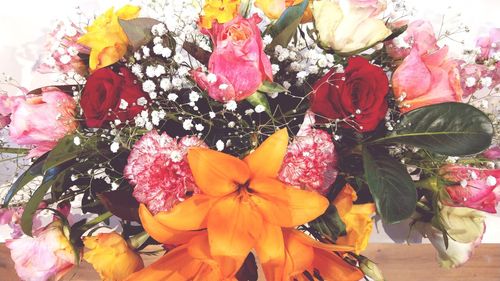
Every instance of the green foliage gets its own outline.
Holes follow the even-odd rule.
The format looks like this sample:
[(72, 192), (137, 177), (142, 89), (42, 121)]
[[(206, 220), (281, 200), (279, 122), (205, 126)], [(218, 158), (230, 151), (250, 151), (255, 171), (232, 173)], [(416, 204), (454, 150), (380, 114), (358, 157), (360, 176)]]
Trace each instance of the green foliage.
[(280, 45), (286, 47), (292, 39), (296, 33), (301, 20), (306, 9), (308, 5), (309, 1), (303, 1), (299, 4), (297, 4), (287, 8), (282, 14), (278, 20), (271, 26), (269, 30), (269, 34), (273, 37), (273, 41), (266, 47), (272, 50), (275, 46)]

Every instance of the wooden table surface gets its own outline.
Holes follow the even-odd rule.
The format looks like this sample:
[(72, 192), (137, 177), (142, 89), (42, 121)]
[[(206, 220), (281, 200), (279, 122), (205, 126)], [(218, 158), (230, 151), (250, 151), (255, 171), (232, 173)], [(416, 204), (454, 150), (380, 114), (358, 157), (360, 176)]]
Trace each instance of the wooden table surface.
[[(496, 281), (500, 281), (500, 244), (483, 244), (476, 251), (472, 259), (464, 266), (458, 269), (450, 270), (439, 268), (435, 260), (435, 252), (431, 245), (406, 245), (384, 244), (372, 244), (363, 254), (367, 256), (378, 263), (382, 270), (387, 281)], [(19, 280), (14, 271), (12, 262), (8, 251), (4, 245), (0, 245), (0, 281), (15, 281)], [(99, 280), (98, 276), (93, 270), (90, 265), (83, 263), (71, 280), (74, 281), (90, 281)], [(146, 264), (149, 264), (157, 258), (148, 256), (144, 258)]]

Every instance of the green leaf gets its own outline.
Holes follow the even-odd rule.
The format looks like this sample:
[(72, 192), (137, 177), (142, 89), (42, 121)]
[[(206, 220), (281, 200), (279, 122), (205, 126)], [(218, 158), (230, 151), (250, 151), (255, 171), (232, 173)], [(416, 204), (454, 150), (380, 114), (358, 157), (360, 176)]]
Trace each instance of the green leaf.
[(396, 38), (402, 34), (407, 30), (408, 26), (409, 25), (406, 25), (392, 29), (392, 34), (382, 41), (384, 41), (384, 42), (392, 40)]
[(324, 214), (308, 224), (313, 228), (320, 234), (331, 241), (336, 241), (339, 236), (346, 235), (346, 225), (341, 219), (336, 207), (334, 205), (330, 205), (327, 210)]
[(252, 6), (252, 0), (241, 0), (240, 3), (240, 14), (245, 18), (247, 18), (251, 10)]
[(442, 103), (419, 108), (411, 111), (402, 116), (401, 122), (396, 127), (394, 133), (384, 138), (373, 141), (372, 143), (398, 143), (410, 145), (426, 149), (436, 153), (451, 156), (461, 156), (479, 153), (488, 148), (491, 144), (494, 132), (493, 124), (485, 113), (468, 104), (460, 103)]
[(61, 139), (53, 150), (49, 152), (46, 160), (43, 166), (43, 171), (44, 173), (48, 170), (54, 167), (58, 166), (67, 162), (73, 160), (79, 156), (83, 151), (82, 147), (74, 144), (74, 135), (69, 135)]
[(246, 99), (249, 103), (255, 107), (259, 105), (265, 106), (264, 107), (267, 114), (272, 115), (269, 103), (266, 95), (260, 92), (257, 92), (255, 93)]
[(259, 87), (258, 91), (264, 93), (270, 94), (286, 92), (288, 91), (285, 87), (277, 83), (269, 81), (265, 80), (267, 81), (263, 81), (263, 84)]
[(304, 13), (308, 5), (309, 1), (305, 0), (300, 3), (287, 8), (282, 14), (278, 20), (271, 26), (269, 30), (269, 34), (273, 37), (273, 41), (266, 47), (271, 49), (278, 45), (285, 47), (287, 46), (295, 34), (300, 23)]
[(408, 173), (404, 165), (384, 152), (379, 151), (375, 152), (373, 148), (363, 147), (363, 163), (365, 176), (371, 193), (374, 199), (379, 215), (386, 221), (390, 223), (396, 223), (408, 218), (412, 215), (415, 209), (417, 200), (416, 189), (411, 177)]
[(47, 157), (47, 154), (40, 157), (22, 174), (21, 174), (13, 184), (5, 196), (3, 204), (3, 208), (7, 208), (9, 203), (12, 199), (21, 189), (35, 178), (43, 175), (43, 171), (42, 171), (45, 161)]
[(151, 28), (155, 25), (161, 23), (158, 20), (150, 18), (135, 18), (137, 19), (126, 20), (118, 19), (120, 25), (127, 36), (129, 40), (129, 44), (132, 48), (133, 52), (134, 51), (147, 44), (153, 39), (153, 35), (151, 32)]

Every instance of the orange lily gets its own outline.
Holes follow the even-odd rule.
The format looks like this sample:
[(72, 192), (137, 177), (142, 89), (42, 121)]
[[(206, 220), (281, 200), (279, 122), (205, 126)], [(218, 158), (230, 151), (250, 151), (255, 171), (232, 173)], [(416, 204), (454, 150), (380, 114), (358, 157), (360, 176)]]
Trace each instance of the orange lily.
[(223, 261), (214, 259), (211, 255), (208, 243), (208, 238), (206, 234), (201, 234), (193, 238), (186, 244), (177, 247), (146, 268), (129, 276), (125, 281), (133, 281), (137, 280), (144, 281), (156, 281), (161, 280), (180, 281), (191, 280), (195, 281), (208, 280), (227, 280), (236, 281), (237, 279), (233, 277), (226, 278), (228, 272), (237, 271), (243, 262), (243, 260), (227, 260)]
[(337, 244), (344, 245), (354, 245), (354, 252), (357, 254), (366, 249), (371, 232), (373, 228), (373, 223), (372, 216), (375, 214), (376, 210), (375, 204), (371, 203), (355, 205), (352, 203), (357, 200), (357, 195), (351, 185), (346, 184), (333, 203), (336, 207), (342, 220), (346, 225), (346, 229), (347, 235), (339, 237), (336, 242)]
[(359, 281), (364, 275), (358, 268), (349, 264), (340, 256), (333, 251), (348, 251), (353, 249), (349, 246), (342, 246), (330, 244), (325, 244), (312, 239), (300, 231), (293, 229), (283, 229), (286, 255), (284, 265), (278, 266), (275, 264), (263, 263), (263, 269), (268, 280), (296, 280), (300, 281), (311, 280), (303, 273), (307, 271), (311, 277), (317, 272), (324, 280), (333, 281)]
[(281, 227), (294, 227), (309, 222), (324, 213), (329, 204), (327, 199), (317, 193), (303, 190), (285, 184), (276, 179), (288, 146), (288, 132), (284, 129), (274, 134), (261, 144), (257, 149), (242, 160), (224, 153), (202, 148), (191, 148), (188, 153), (188, 159), (195, 181), (201, 192), (180, 203), (167, 212), (161, 212), (154, 216), (153, 220), (142, 220), (144, 228), (154, 236), (166, 239), (173, 236), (161, 237), (161, 231), (154, 228), (161, 225), (167, 231), (188, 231), (207, 230), (211, 255), (218, 258), (231, 258), (237, 260), (244, 260), (252, 248), (255, 248), (261, 262), (284, 261), (284, 245)]

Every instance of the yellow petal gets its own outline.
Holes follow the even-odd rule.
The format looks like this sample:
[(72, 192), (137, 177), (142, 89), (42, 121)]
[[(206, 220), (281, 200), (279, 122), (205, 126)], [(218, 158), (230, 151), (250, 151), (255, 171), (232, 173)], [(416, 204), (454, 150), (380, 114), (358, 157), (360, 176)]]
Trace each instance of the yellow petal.
[(214, 203), (214, 199), (208, 196), (201, 194), (196, 194), (175, 206), (169, 211), (159, 213), (154, 217), (162, 224), (176, 230), (197, 230), (206, 228), (207, 214)]
[(287, 150), (288, 144), (288, 133), (286, 128), (278, 131), (266, 139), (257, 149), (247, 156), (244, 160), (248, 165), (250, 169), (252, 177), (266, 177), (275, 178), (277, 175), (282, 165), (283, 160)]
[(353, 201), (357, 201), (357, 195), (351, 185), (347, 184), (346, 184), (341, 191), (337, 196), (332, 203), (335, 205), (340, 216), (342, 217), (350, 211), (353, 205)]
[(257, 211), (253, 209), (250, 200), (243, 195), (238, 195), (224, 197), (212, 207), (208, 216), (208, 232), (212, 256), (246, 257), (255, 244), (262, 232), (263, 228), (262, 216)]
[(252, 201), (265, 219), (269, 223), (285, 227), (294, 227), (308, 222), (313, 220), (324, 213), (329, 204), (327, 199), (321, 195), (315, 192), (307, 191), (286, 185), (277, 180), (266, 178), (254, 178), (250, 183), (250, 188), (255, 191), (251, 197)]
[(284, 0), (256, 0), (254, 5), (258, 8), (262, 10), (267, 17), (271, 19), (278, 19), (286, 8), (285, 2), (287, 2)]
[(163, 244), (174, 244), (172, 245), (182, 244), (188, 242), (193, 237), (201, 233), (198, 231), (180, 231), (169, 228), (159, 222), (149, 211), (145, 205), (141, 204), (139, 208), (139, 215), (143, 226), (146, 232), (154, 239), (159, 242)]
[(241, 160), (230, 155), (204, 148), (191, 148), (188, 152), (188, 161), (196, 183), (203, 193), (214, 196), (223, 196), (236, 191), (238, 184), (244, 184), (249, 178), (249, 170), (247, 165)]
[(141, 9), (140, 7), (127, 4), (115, 12), (119, 19), (128, 20), (133, 19), (137, 17), (138, 17), (139, 13)]

